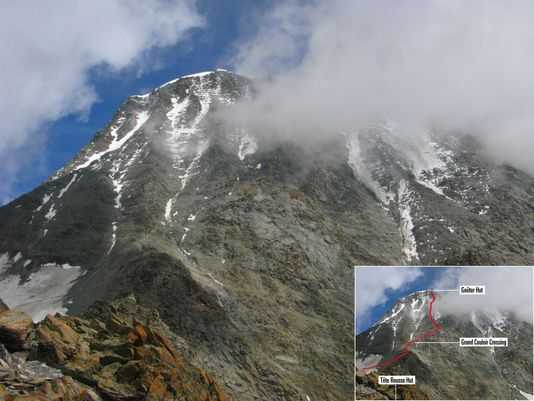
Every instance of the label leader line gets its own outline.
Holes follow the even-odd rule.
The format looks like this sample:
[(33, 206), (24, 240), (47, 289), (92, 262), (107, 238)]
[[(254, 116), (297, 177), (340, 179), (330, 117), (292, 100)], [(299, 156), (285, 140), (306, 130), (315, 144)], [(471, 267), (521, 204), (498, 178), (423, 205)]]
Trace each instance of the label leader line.
[(452, 289), (434, 289), (431, 291), (438, 292), (457, 292), (461, 295), (485, 295), (486, 293), (486, 286), (484, 285), (467, 285), (463, 284), (458, 287), (460, 288)]
[(508, 337), (463, 337), (456, 341), (415, 341), (415, 344), (455, 344), (461, 347), (508, 347)]

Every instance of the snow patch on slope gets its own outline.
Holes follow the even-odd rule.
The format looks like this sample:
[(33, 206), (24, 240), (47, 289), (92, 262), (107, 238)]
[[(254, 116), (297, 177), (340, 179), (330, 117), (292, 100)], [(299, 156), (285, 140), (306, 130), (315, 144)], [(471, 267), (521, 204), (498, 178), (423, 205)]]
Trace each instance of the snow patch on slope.
[(57, 211), (56, 213), (55, 205), (53, 202), (49, 209), (45, 216), (45, 217), (48, 222), (52, 220), (56, 215)]
[(239, 145), (238, 153), (238, 157), (242, 162), (246, 156), (256, 153), (258, 146), (255, 138), (251, 136), (246, 132), (242, 132), (242, 133)]
[(510, 385), (514, 388), (525, 398), (523, 399), (530, 400), (534, 400), (534, 396), (531, 394), (524, 392), (518, 388), (514, 383), (513, 385)]
[(114, 160), (111, 167), (110, 172), (111, 177), (114, 190), (115, 194), (116, 194), (114, 204), (115, 208), (120, 209), (122, 205), (121, 201), (123, 184), (122, 180), (125, 176), (123, 174), (119, 174), (121, 160)]
[(191, 229), (187, 227), (183, 227), (184, 231), (184, 232), (181, 238), (180, 243), (183, 243), (185, 240), (187, 236), (187, 234), (190, 230)]
[(193, 78), (201, 78), (214, 73), (214, 71), (202, 71), (204, 72), (200, 72), (192, 74), (182, 76), (180, 79)]
[(115, 221), (113, 222), (112, 223), (112, 236), (110, 248), (108, 249), (107, 254), (109, 255), (113, 249), (116, 243), (117, 234), (116, 236), (117, 228), (117, 222)]
[[(363, 369), (369, 366), (375, 365), (379, 363), (383, 358), (383, 356), (378, 354), (371, 354), (364, 356), (366, 357), (361, 358), (359, 353), (357, 352), (356, 351), (355, 360), (355, 364), (358, 370), (359, 369)], [(378, 369), (375, 368), (371, 369), (366, 369), (367, 372), (373, 372), (377, 370)]]
[[(192, 178), (199, 173), (200, 159), (209, 146), (209, 140), (203, 130), (201, 125), (207, 114), (217, 94), (220, 90), (220, 86), (215, 89), (207, 87), (205, 80), (197, 80), (191, 87), (187, 93), (187, 97), (181, 100), (174, 98), (171, 99), (172, 106), (166, 115), (171, 124), (166, 143), (172, 159), (172, 165), (175, 170), (179, 170), (177, 176), (180, 181), (180, 186), (172, 197), (167, 202), (165, 206), (164, 220), (161, 224), (166, 224), (172, 220), (172, 208), (176, 199), (185, 188)], [(188, 122), (186, 112), (195, 103), (191, 102), (197, 98), (200, 108), (192, 121)], [(196, 76), (204, 76), (205, 74), (195, 75)]]
[(0, 254), (0, 274), (1, 274), (11, 265), (10, 260), (9, 253), (5, 252), (7, 253)]
[(415, 237), (413, 233), (414, 227), (411, 206), (411, 199), (412, 193), (409, 188), (409, 183), (405, 180), (400, 180), (398, 192), (398, 200), (400, 219), (400, 230), (402, 245), (402, 252), (405, 258), (409, 262), (414, 262), (419, 260), (417, 249), (417, 245)]
[(387, 316), (382, 320), (378, 323), (381, 324), (385, 323), (394, 318), (402, 312), (406, 305), (403, 303), (397, 303), (392, 311), (390, 315)]
[(448, 177), (446, 158), (450, 156), (450, 151), (446, 151), (436, 142), (427, 138), (425, 138), (420, 141), (417, 154), (411, 156), (412, 160), (414, 173), (417, 182), (441, 196), (447, 197), (439, 186), (440, 183), (443, 179)]
[(138, 148), (127, 162), (121, 168), (122, 159), (118, 159), (113, 161), (112, 167), (110, 170), (110, 176), (112, 180), (114, 191), (116, 195), (115, 200), (115, 208), (120, 209), (122, 208), (122, 201), (123, 189), (125, 185), (125, 181), (128, 171), (129, 167), (135, 162), (144, 148), (144, 145)]
[(65, 193), (69, 190), (72, 185), (76, 180), (79, 174), (75, 173), (67, 185), (62, 189), (60, 191), (58, 195), (58, 198), (62, 198)]
[(42, 209), (48, 202), (51, 199), (52, 195), (50, 194), (44, 194), (42, 201), (39, 207), (37, 207), (35, 211), (38, 212), (40, 212)]
[(411, 318), (414, 323), (414, 327), (413, 331), (410, 335), (410, 340), (414, 340), (413, 339), (418, 330), (420, 325), (427, 315), (427, 311), (424, 307), (427, 300), (426, 293), (422, 296), (416, 296), (412, 299), (411, 306)]
[(181, 190), (185, 189), (185, 188), (191, 179), (193, 177), (199, 173), (198, 170), (199, 163), (202, 156), (208, 147), (208, 140), (199, 143), (195, 157), (193, 159), (183, 174), (178, 176), (181, 181)]
[(137, 132), (146, 122), (150, 117), (150, 113), (147, 111), (142, 111), (137, 113), (135, 117), (136, 123), (134, 127), (122, 137), (123, 138), (118, 139), (118, 131), (122, 126), (125, 120), (124, 118), (119, 119), (116, 125), (112, 129), (110, 134), (112, 137), (112, 141), (106, 150), (99, 152), (95, 153), (88, 158), (85, 162), (75, 167), (75, 171), (85, 168), (89, 166), (94, 162), (101, 159), (102, 157), (111, 152), (113, 152), (119, 149), (134, 136)]
[(348, 159), (348, 165), (352, 168), (355, 176), (362, 180), (363, 183), (374, 192), (377, 197), (384, 205), (388, 206), (395, 197), (394, 193), (385, 190), (378, 182), (374, 180), (366, 165), (361, 149), (359, 134), (358, 133), (344, 136), (348, 137), (347, 143)]
[[(41, 266), (38, 271), (30, 275), (27, 281), (21, 283), (19, 275), (6, 275), (0, 282), (0, 293), (3, 300), (10, 308), (17, 308), (29, 314), (35, 322), (42, 320), (49, 314), (61, 313), (66, 314), (68, 309), (64, 307), (64, 298), (81, 274), (81, 268), (77, 266), (71, 266), (67, 264), (59, 265), (52, 263), (48, 263)], [(5, 268), (0, 261), (0, 274)]]
[(170, 198), (167, 202), (166, 204), (165, 211), (165, 219), (168, 223), (171, 219), (171, 215), (174, 198)]
[[(110, 171), (110, 176), (115, 194), (114, 207), (120, 211), (122, 208), (122, 202), (123, 190), (126, 178), (129, 168), (137, 159), (144, 148), (146, 144), (139, 147), (121, 169), (122, 159), (117, 159), (113, 161)], [(112, 221), (112, 236), (110, 248), (108, 250), (107, 254), (110, 254), (116, 243), (117, 237), (118, 221)]]
[(160, 89), (172, 84), (182, 79), (193, 78), (201, 78), (209, 75), (215, 72), (213, 71), (203, 71), (205, 72), (201, 72), (182, 76), (178, 78), (169, 81), (163, 84), (159, 87)]
[(172, 108), (165, 114), (171, 123), (171, 127), (174, 132), (180, 128), (184, 128), (182, 118), (190, 103), (190, 98), (186, 97), (180, 102), (178, 98), (174, 97), (171, 100)]

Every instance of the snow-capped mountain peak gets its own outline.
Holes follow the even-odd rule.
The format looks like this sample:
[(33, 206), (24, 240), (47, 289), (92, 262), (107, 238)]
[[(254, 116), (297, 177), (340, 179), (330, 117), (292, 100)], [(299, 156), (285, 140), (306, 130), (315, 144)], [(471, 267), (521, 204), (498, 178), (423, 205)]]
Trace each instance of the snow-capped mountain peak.
[[(46, 305), (49, 312), (74, 313), (86, 310), (96, 300), (109, 300), (130, 293), (157, 310), (187, 347), (221, 377), (238, 400), (244, 392), (259, 400), (266, 394), (281, 394), (293, 400), (306, 393), (312, 399), (323, 399), (326, 392), (335, 399), (345, 399), (346, 372), (331, 369), (352, 350), (352, 332), (332, 333), (332, 328), (351, 321), (352, 273), (346, 266), (362, 265), (435, 264), (533, 264), (534, 233), (531, 229), (534, 179), (525, 173), (484, 159), (469, 138), (435, 138), (428, 146), (398, 137), (399, 127), (384, 125), (357, 133), (302, 143), (293, 139), (274, 138), (240, 123), (221, 121), (219, 112), (255, 94), (250, 80), (227, 71), (213, 71), (170, 81), (145, 95), (128, 97), (111, 120), (72, 161), (43, 184), (0, 209), (0, 288), (10, 288), (5, 293), (27, 294), (33, 305)], [(374, 354), (395, 353), (421, 331), (432, 329), (427, 315), (429, 299), (420, 293), (417, 298), (409, 297), (375, 326), (367, 339)], [(8, 297), (6, 304), (31, 311), (27, 298)], [(37, 294), (32, 290), (41, 285), (45, 288)], [(320, 345), (309, 338), (325, 339)], [(322, 379), (327, 373), (330, 379), (326, 385)]]

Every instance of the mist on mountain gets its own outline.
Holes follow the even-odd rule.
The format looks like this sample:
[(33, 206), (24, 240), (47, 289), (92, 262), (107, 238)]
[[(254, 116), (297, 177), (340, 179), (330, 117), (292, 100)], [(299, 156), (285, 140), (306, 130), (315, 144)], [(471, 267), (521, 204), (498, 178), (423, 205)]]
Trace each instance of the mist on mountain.
[(534, 5), (527, 1), (514, 2), (514, 6), (497, 1), (428, 1), (423, 4), (417, 1), (378, 1), (368, 2), (345, 0), (303, 2), (294, 0), (277, 5), (258, 22), (258, 31), (254, 38), (240, 42), (233, 61), (237, 71), (257, 80), (257, 93), (252, 102), (246, 101), (227, 111), (226, 119), (241, 119), (253, 131), (275, 139), (291, 139), (303, 142), (325, 139), (343, 132), (352, 133), (377, 122), (395, 122), (402, 135), (416, 137), (429, 131), (469, 133), (481, 139), (487, 153), (495, 159), (534, 172), (534, 164), (525, 149), (534, 148), (533, 126), (534, 82), (531, 72), (534, 68), (534, 57), (530, 51), (534, 33), (531, 28), (534, 12)]
[(461, 295), (445, 297), (435, 307), (442, 315), (454, 315), (459, 316), (468, 315), (473, 311), (506, 312), (513, 312), (520, 320), (532, 323), (533, 287), (533, 270), (529, 267), (485, 267), (451, 268), (433, 285), (435, 289), (458, 289), (460, 285), (485, 285), (486, 295)]

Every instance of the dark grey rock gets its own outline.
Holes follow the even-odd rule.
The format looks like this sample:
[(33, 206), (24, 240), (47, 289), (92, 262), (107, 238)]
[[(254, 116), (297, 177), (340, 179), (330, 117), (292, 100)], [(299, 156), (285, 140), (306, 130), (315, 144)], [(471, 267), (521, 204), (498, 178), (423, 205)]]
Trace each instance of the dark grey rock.
[[(26, 281), (46, 263), (80, 265), (84, 273), (67, 293), (64, 306), (72, 313), (84, 312), (95, 300), (111, 300), (133, 292), (144, 305), (156, 308), (196, 361), (227, 387), (227, 391), (239, 400), (330, 399), (348, 399), (352, 393), (352, 266), (361, 265), (420, 263), (431, 264), (532, 264), (534, 192), (534, 179), (523, 172), (487, 161), (460, 140), (439, 140), (443, 168), (416, 174), (405, 148), (378, 129), (358, 138), (368, 174), (362, 174), (349, 161), (346, 137), (308, 144), (270, 141), (265, 137), (219, 121), (217, 113), (233, 102), (255, 93), (250, 81), (235, 74), (219, 71), (205, 76), (185, 78), (156, 89), (146, 96), (132, 96), (120, 107), (110, 123), (71, 162), (42, 185), (0, 209), (0, 255), (7, 252), (11, 261), (19, 251), (23, 256), (0, 273), (18, 275)], [(418, 260), (409, 259), (403, 251), (406, 245), (401, 209), (409, 205)], [(120, 150), (106, 153), (89, 165), (86, 161), (127, 137)], [(151, 115), (133, 135), (128, 136), (143, 113)], [(257, 150), (246, 155), (247, 135), (255, 139)], [(380, 190), (394, 194), (388, 205), (380, 200)], [(432, 180), (442, 195), (420, 183)], [(398, 194), (402, 183), (410, 192), (403, 198)]]

